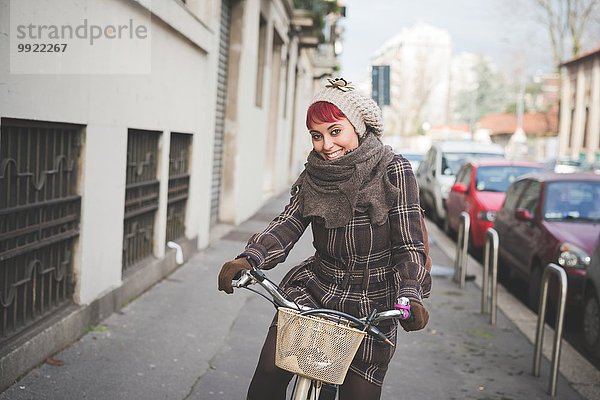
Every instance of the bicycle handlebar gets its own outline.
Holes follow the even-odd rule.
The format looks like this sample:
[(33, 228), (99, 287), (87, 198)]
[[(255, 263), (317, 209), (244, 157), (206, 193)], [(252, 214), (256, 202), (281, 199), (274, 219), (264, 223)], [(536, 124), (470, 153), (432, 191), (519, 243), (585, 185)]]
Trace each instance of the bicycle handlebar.
[(299, 305), (285, 298), (280, 292), (278, 286), (267, 279), (263, 271), (254, 267), (252, 270), (243, 270), (240, 278), (232, 282), (232, 287), (243, 288), (253, 284), (258, 284), (262, 287), (272, 296), (273, 300), (278, 307), (284, 307), (300, 311), (310, 310), (312, 308)]
[(370, 334), (384, 341), (393, 346), (393, 343), (378, 329), (372, 325), (385, 320), (394, 319), (400, 319), (405, 320), (411, 318), (409, 299), (403, 298), (398, 299), (399, 302), (394, 310), (388, 310), (376, 313), (368, 317), (361, 318), (357, 318), (351, 315), (340, 311), (327, 309), (315, 309), (301, 305), (286, 299), (279, 289), (279, 287), (268, 279), (263, 271), (257, 268), (249, 270), (243, 270), (240, 278), (232, 281), (232, 286), (238, 288), (245, 288), (250, 285), (257, 284), (263, 288), (271, 295), (274, 304), (278, 307), (285, 307), (299, 311), (303, 314), (335, 315), (339, 317), (342, 317), (360, 327)]

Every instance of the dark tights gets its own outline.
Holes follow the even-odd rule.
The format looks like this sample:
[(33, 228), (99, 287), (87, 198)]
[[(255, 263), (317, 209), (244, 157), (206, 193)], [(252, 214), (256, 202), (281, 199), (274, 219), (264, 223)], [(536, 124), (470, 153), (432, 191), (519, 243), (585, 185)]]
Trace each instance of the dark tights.
[[(276, 327), (274, 326), (269, 329), (267, 337), (264, 344), (254, 376), (249, 387), (247, 400), (285, 400), (287, 386), (294, 374), (276, 367), (274, 361), (275, 357)], [(369, 382), (355, 373), (349, 371), (346, 377), (343, 385), (339, 386), (339, 400), (379, 400), (381, 393), (381, 387)]]

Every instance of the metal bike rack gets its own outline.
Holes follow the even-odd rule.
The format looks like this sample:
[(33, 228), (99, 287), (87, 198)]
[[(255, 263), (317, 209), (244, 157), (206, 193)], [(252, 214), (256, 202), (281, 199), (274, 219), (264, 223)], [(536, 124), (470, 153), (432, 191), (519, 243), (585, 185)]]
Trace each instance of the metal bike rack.
[(563, 326), (565, 310), (567, 287), (567, 277), (564, 270), (555, 264), (549, 263), (543, 272), (541, 286), (540, 299), (539, 303), (533, 366), (533, 375), (539, 378), (544, 329), (544, 323), (546, 311), (546, 304), (549, 280), (550, 276), (553, 274), (557, 275), (559, 281), (559, 287), (558, 306), (555, 324), (555, 335), (552, 356), (551, 372), (549, 392), (551, 396), (556, 396), (556, 389), (560, 357)]
[[(495, 326), (496, 322), (497, 312), (497, 280), (498, 258), (498, 250), (499, 238), (497, 232), (492, 228), (488, 228), (486, 232), (486, 240), (484, 258), (484, 264), (482, 290), (481, 309), (481, 314), (490, 313), (490, 323)], [(491, 277), (490, 274), (490, 254), (491, 256)], [(488, 299), (490, 299), (490, 304), (488, 308)]]
[(465, 287), (467, 263), (468, 259), (468, 248), (470, 224), (470, 219), (469, 214), (463, 211), (460, 215), (460, 219), (456, 249), (456, 253), (454, 267), (455, 267), (454, 280), (458, 282), (461, 289)]

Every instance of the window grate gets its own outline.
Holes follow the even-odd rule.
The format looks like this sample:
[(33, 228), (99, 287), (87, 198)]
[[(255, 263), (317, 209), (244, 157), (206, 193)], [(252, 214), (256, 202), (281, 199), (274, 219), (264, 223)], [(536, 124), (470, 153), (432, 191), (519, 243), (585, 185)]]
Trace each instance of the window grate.
[(136, 130), (130, 129), (128, 134), (126, 176), (125, 210), (124, 221), (123, 254), (122, 268), (124, 273), (132, 266), (142, 262), (152, 256), (155, 217), (159, 199), (159, 182), (157, 178), (157, 164), (159, 135), (157, 132)]
[(189, 175), (191, 135), (178, 133), (172, 133), (170, 141), (169, 170), (168, 198), (167, 215), (167, 222), (166, 241), (175, 240), (185, 235), (185, 214), (189, 189)]
[(73, 253), (79, 231), (80, 215), (80, 197), (77, 192), (78, 172), (82, 132), (82, 126), (11, 119), (3, 118), (1, 122), (0, 145), (0, 343), (71, 302), (73, 285)]

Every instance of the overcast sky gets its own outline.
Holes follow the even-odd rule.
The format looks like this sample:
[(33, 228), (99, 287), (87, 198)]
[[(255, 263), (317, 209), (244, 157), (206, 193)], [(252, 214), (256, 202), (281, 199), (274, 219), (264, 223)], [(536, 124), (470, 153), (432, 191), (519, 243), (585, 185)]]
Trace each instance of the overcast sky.
[(370, 59), (377, 49), (388, 39), (396, 35), (405, 27), (410, 27), (419, 22), (423, 22), (448, 31), (453, 41), (453, 55), (464, 51), (489, 55), (497, 66), (508, 73), (514, 73), (516, 63), (521, 62), (525, 64), (528, 75), (538, 70), (553, 72), (551, 51), (546, 29), (536, 20), (536, 16), (528, 1), (504, 0), (340, 0), (347, 8), (346, 18), (341, 19), (345, 29), (341, 59), (342, 75), (357, 83), (363, 81), (370, 73)]

